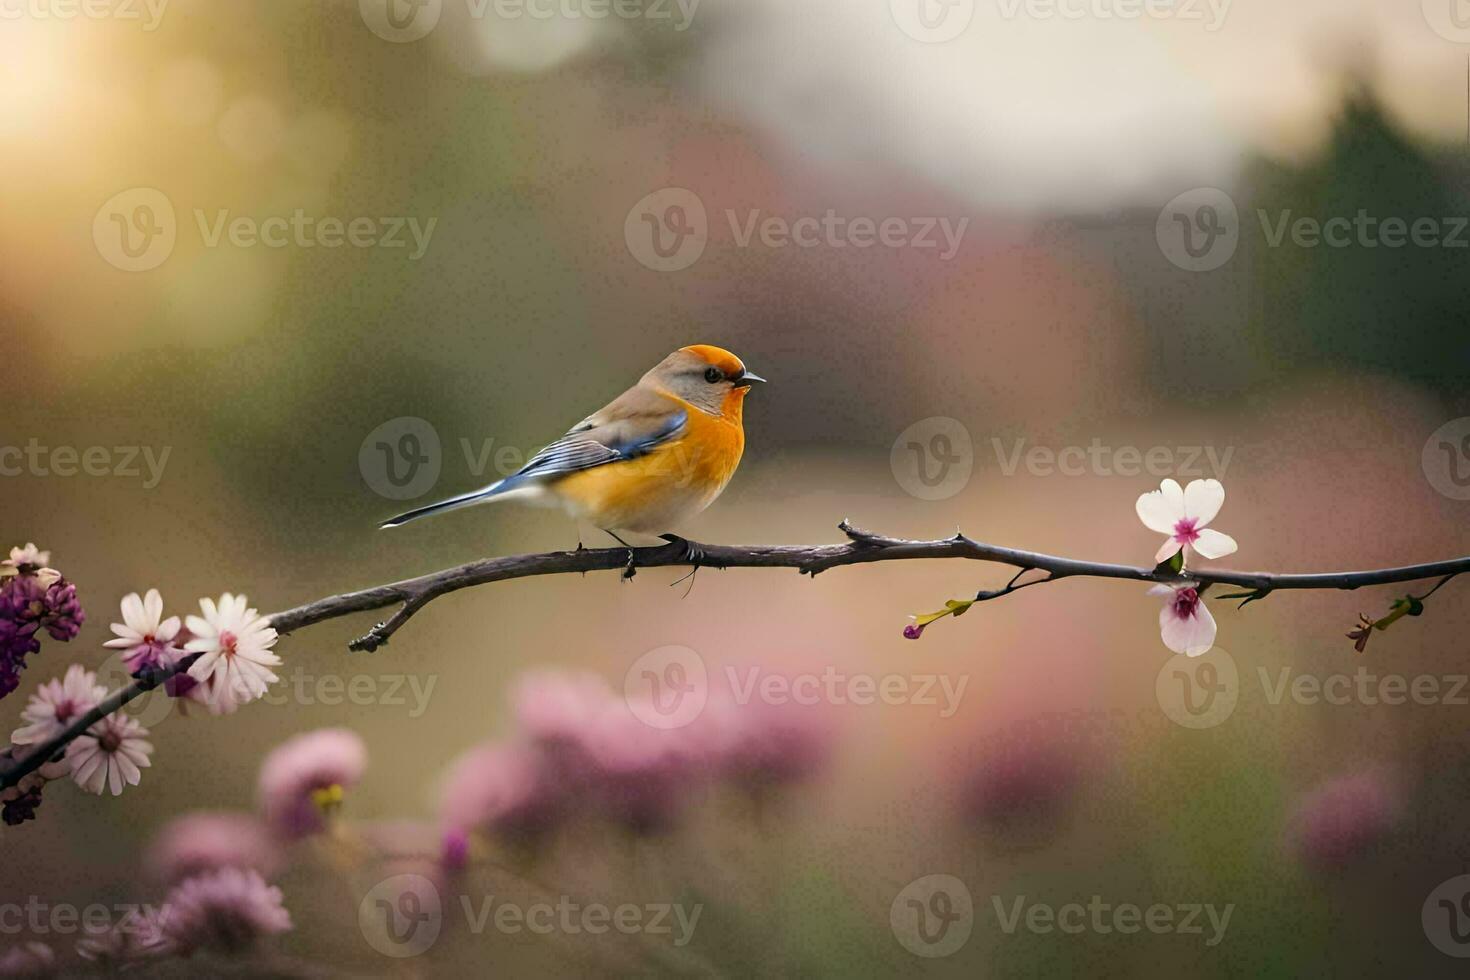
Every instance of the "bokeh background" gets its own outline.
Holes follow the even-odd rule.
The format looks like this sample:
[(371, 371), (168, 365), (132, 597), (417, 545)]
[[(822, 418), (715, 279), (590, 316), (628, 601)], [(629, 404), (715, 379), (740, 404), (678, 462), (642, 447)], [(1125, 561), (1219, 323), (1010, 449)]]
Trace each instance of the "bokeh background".
[[(1453, 557), (1470, 547), (1470, 373), (1467, 116), (1470, 40), (1448, 1), (1165, 4), (1131, 18), (1101, 0), (1048, 16), (1044, 4), (705, 0), (692, 9), (636, 2), (605, 18), (572, 0), (540, 18), (457, 0), (400, 6), (409, 28), (392, 28), (383, 3), (182, 0), (75, 18), (36, 0), (0, 20), (0, 324), (6, 385), (0, 447), (141, 447), (164, 461), (161, 474), (58, 475), (27, 464), (1, 478), (0, 545), (37, 541), (79, 588), (90, 621), (71, 646), (48, 643), (0, 714), (13, 727), (29, 691), (73, 659), (97, 667), (121, 596), (157, 586), (174, 613), (230, 589), (265, 611), (486, 556), (604, 543), (553, 512), (487, 507), (384, 533), (375, 524), (404, 508), (481, 485), (615, 395), (671, 349), (698, 341), (730, 347), (771, 382), (748, 399), (746, 461), (720, 502), (682, 531), (698, 541), (745, 543), (835, 542), (840, 519), (898, 536), (972, 538), (1077, 557), (1145, 564), (1158, 544), (1132, 506), (1163, 474), (1117, 473), (1118, 451), (1161, 449), (1172, 473), (1223, 479), (1229, 496), (1217, 524), (1241, 543), (1229, 566), (1280, 571), (1366, 568)], [(639, 843), (584, 841), (537, 872), (556, 890), (627, 900), (706, 902), (692, 945), (673, 959), (639, 960), (618, 938), (472, 934), (459, 921), (422, 957), (383, 957), (357, 928), (358, 903), (379, 869), (308, 848), (279, 880), (297, 925), (264, 961), (215, 962), (209, 969), (425, 976), (479, 970), (824, 975), (1445, 975), (1457, 965), (1421, 914), (1431, 890), (1470, 869), (1470, 705), (1276, 696), (1282, 676), (1435, 677), (1444, 696), (1467, 668), (1465, 585), (1454, 582), (1358, 654), (1343, 634), (1406, 590), (1280, 594), (1243, 610), (1212, 600), (1236, 679), (1234, 712), (1198, 730), (1171, 719), (1155, 599), (1128, 583), (1081, 579), (1022, 592), (903, 640), (905, 617), (1004, 583), (1008, 570), (956, 561), (839, 568), (811, 580), (783, 570), (702, 571), (687, 597), (674, 569), (509, 581), (439, 599), (375, 655), (345, 652), (373, 616), (312, 627), (278, 645), (297, 693), (223, 717), (173, 712), (153, 721), (154, 768), (117, 800), (52, 786), (36, 822), (4, 830), (0, 894), (76, 904), (154, 899), (140, 854), (165, 820), (196, 808), (250, 809), (261, 755), (288, 735), (331, 724), (360, 732), (372, 764), (343, 812), (354, 821), (432, 820), (442, 768), (468, 746), (510, 732), (507, 693), (528, 668), (591, 669), (619, 690), (637, 658), (669, 643), (693, 648), (721, 687), (727, 668), (965, 682), (957, 712), (922, 703), (818, 706), (835, 731), (831, 762), (757, 821), (710, 795), (675, 833)], [(1222, 942), (1205, 935), (1005, 932), (994, 904), (1088, 902), (1234, 905)], [(737, 226), (829, 213), (847, 219), (966, 222), (957, 248), (742, 241)], [(909, 883), (935, 873), (960, 879), (974, 900), (970, 939), (947, 956), (914, 956), (889, 913)], [(210, 242), (221, 213), (258, 222), (299, 211), (314, 219), (402, 221), (404, 247)], [(1272, 244), (1279, 221), (1371, 216), (1433, 222), (1434, 243)], [(372, 447), (421, 418), (439, 440), (428, 487), (402, 502)], [(692, 262), (666, 272), (639, 229), (670, 220), (668, 187), (700, 202)], [(173, 242), (122, 255), (115, 215), (133, 221), (141, 187), (165, 197)], [(971, 472), (930, 493), (905, 447), (943, 432)], [(1097, 446), (1105, 463), (1065, 473), (1013, 453)], [(362, 705), (320, 693), (362, 675), (377, 692)], [(481, 897), (515, 890), (489, 872), (455, 886)], [(0, 942), (47, 941), (73, 970), (68, 936), (17, 933)], [(406, 222), (432, 231), (418, 250)]]

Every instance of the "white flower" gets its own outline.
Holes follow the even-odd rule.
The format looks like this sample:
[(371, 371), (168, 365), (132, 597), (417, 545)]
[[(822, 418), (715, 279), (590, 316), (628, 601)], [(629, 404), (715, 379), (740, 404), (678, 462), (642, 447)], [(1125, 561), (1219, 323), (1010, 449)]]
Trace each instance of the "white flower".
[(1191, 551), (1210, 559), (1223, 557), (1237, 551), (1237, 543), (1230, 536), (1205, 527), (1219, 512), (1225, 497), (1223, 486), (1218, 480), (1194, 480), (1183, 490), (1174, 479), (1164, 479), (1159, 490), (1146, 493), (1139, 497), (1136, 506), (1138, 516), (1149, 529), (1170, 535), (1156, 554), (1155, 562), (1164, 562), (1183, 548), (1186, 561)]
[(131, 717), (119, 712), (108, 716), (90, 727), (86, 733), (69, 744), (66, 751), (66, 757), (71, 766), (73, 780), (86, 791), (100, 795), (106, 786), (114, 796), (120, 795), (124, 783), (138, 785), (142, 768), (149, 767), (153, 745), (145, 739), (149, 732)]
[(281, 664), (281, 659), (269, 650), (279, 636), (267, 620), (247, 605), (246, 597), (225, 593), (217, 604), (207, 597), (199, 600), (203, 617), (188, 616), (187, 626), (192, 636), (184, 649), (202, 654), (188, 670), (188, 675), (198, 682), (212, 681), (210, 694), (212, 702), (221, 707), (225, 701), (237, 703), (258, 699), (278, 677), (269, 668)]
[(123, 650), (122, 658), (131, 672), (136, 673), (140, 668), (169, 666), (178, 658), (172, 644), (180, 630), (180, 619), (176, 615), (163, 620), (163, 603), (158, 589), (150, 589), (143, 599), (132, 592), (121, 601), (121, 611), (124, 622), (111, 624), (111, 628), (116, 637), (104, 643), (104, 647)]
[(44, 567), (50, 565), (50, 551), (40, 551), (34, 543), (28, 543), (23, 547), (15, 547), (10, 550), (8, 560), (0, 561), (0, 565), (16, 569), (22, 566)]
[(1187, 581), (1172, 585), (1156, 585), (1149, 590), (1150, 595), (1163, 597), (1166, 602), (1160, 614), (1161, 637), (1165, 645), (1174, 652), (1193, 657), (1199, 656), (1212, 649), (1217, 631), (1216, 622), (1199, 595), (1197, 583)]
[(106, 695), (106, 688), (97, 684), (95, 674), (73, 663), (62, 679), (53, 679), (42, 685), (31, 697), (20, 718), (27, 724), (12, 733), (11, 742), (16, 745), (39, 744), (60, 733), (71, 721), (97, 705)]

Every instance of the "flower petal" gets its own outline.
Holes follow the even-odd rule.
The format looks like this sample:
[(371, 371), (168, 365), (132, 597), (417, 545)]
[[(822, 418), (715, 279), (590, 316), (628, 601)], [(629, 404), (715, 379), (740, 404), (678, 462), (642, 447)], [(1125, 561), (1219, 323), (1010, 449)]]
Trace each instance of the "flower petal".
[(150, 589), (144, 598), (143, 605), (147, 617), (147, 621), (150, 626), (156, 626), (162, 618), (163, 606), (161, 595), (157, 589)]
[(1217, 630), (1216, 621), (1201, 600), (1195, 605), (1193, 614), (1187, 617), (1179, 617), (1171, 604), (1164, 607), (1160, 615), (1161, 637), (1166, 647), (1176, 653), (1181, 653), (1191, 657), (1201, 656), (1213, 647)]
[(1204, 529), (1198, 533), (1197, 539), (1190, 546), (1202, 556), (1208, 559), (1214, 559), (1223, 557), (1233, 553), (1239, 548), (1236, 542), (1231, 536), (1212, 529)]
[(1177, 482), (1171, 479), (1164, 479), (1160, 486), (1160, 490), (1141, 494), (1136, 503), (1136, 511), (1141, 521), (1150, 529), (1161, 533), (1172, 534), (1178, 521), (1185, 517), (1184, 493)]
[(1161, 563), (1171, 558), (1180, 551), (1181, 547), (1180, 543), (1172, 537), (1165, 540), (1155, 555), (1155, 564)]
[(125, 622), (128, 626), (141, 631), (146, 629), (144, 624), (145, 618), (145, 612), (143, 602), (139, 595), (135, 592), (127, 595), (121, 601), (121, 612)]
[(1191, 481), (1184, 491), (1184, 500), (1185, 516), (1195, 519), (1197, 529), (1203, 527), (1217, 516), (1225, 498), (1225, 491), (1220, 481), (1213, 479)]

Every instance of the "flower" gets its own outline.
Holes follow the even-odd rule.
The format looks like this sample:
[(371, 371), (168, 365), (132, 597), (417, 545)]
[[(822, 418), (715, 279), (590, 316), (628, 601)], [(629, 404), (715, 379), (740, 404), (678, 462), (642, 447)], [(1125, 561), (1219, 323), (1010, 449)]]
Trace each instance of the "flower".
[(1382, 772), (1370, 770), (1329, 780), (1306, 794), (1296, 806), (1287, 823), (1287, 848), (1307, 866), (1319, 872), (1340, 868), (1366, 853), (1388, 836), (1398, 822), (1402, 812), (1398, 789)]
[(545, 761), (534, 747), (518, 744), (487, 744), (469, 750), (451, 765), (441, 798), (440, 817), (446, 835), (482, 828), (513, 836), (532, 836), (550, 829), (559, 813), (560, 794), (546, 771)]
[(794, 784), (816, 777), (829, 763), (835, 736), (832, 714), (815, 705), (771, 703), (756, 699), (741, 704), (728, 694), (711, 698), (689, 732), (700, 756), (743, 788), (757, 793), (766, 789)]
[(1185, 581), (1167, 585), (1160, 584), (1150, 588), (1148, 594), (1164, 598), (1165, 603), (1160, 613), (1160, 628), (1163, 642), (1172, 651), (1194, 657), (1204, 654), (1214, 645), (1217, 629), (1215, 620), (1203, 602), (1197, 583)]
[(134, 966), (147, 957), (169, 953), (169, 944), (164, 940), (160, 922), (167, 913), (145, 905), (127, 911), (119, 920), (103, 930), (94, 930), (83, 926), (87, 936), (76, 943), (76, 951), (81, 958), (111, 972), (120, 972)]
[(75, 638), (86, 618), (78, 600), (75, 586), (58, 576), (46, 587), (44, 623), (49, 634), (53, 639), (64, 642)]
[(118, 711), (99, 721), (66, 747), (66, 760), (70, 764), (72, 779), (86, 791), (100, 795), (107, 786), (114, 796), (120, 795), (124, 783), (138, 785), (142, 768), (149, 767), (153, 745), (146, 740), (148, 731), (134, 719)]
[(215, 682), (210, 693), (212, 703), (219, 704), (225, 701), (239, 703), (259, 698), (278, 677), (268, 668), (281, 664), (280, 658), (269, 651), (279, 635), (267, 620), (247, 605), (246, 597), (225, 593), (217, 604), (207, 597), (199, 600), (203, 616), (189, 616), (186, 622), (192, 637), (185, 646), (185, 650), (202, 654), (189, 668), (188, 675), (200, 683), (210, 678)]
[(341, 804), (345, 791), (358, 783), (366, 766), (366, 750), (360, 738), (352, 731), (342, 728), (328, 728), (297, 735), (271, 750), (262, 762), (258, 782), (258, 795), (263, 817), (271, 828), (288, 839), (306, 836), (324, 829), (326, 814)]
[(601, 798), (602, 810), (615, 821), (636, 834), (650, 834), (670, 829), (686, 802), (696, 774), (692, 771), (693, 754), (683, 732), (653, 728), (642, 721), (639, 713), (623, 702), (612, 702), (591, 720), (583, 750), (588, 754), (593, 791)]
[(288, 931), (293, 927), (289, 913), (283, 906), (281, 889), (266, 884), (258, 872), (236, 868), (224, 868), (186, 879), (169, 892), (164, 904), (167, 914), (161, 917), (163, 937), (178, 953), (186, 954), (202, 947), (229, 953), (239, 953), (263, 937)]
[(107, 648), (123, 650), (122, 657), (130, 672), (136, 675), (143, 669), (153, 669), (172, 665), (179, 657), (173, 643), (180, 632), (181, 620), (175, 615), (163, 620), (163, 603), (158, 589), (150, 589), (143, 598), (132, 592), (121, 601), (121, 611), (124, 622), (111, 624), (110, 628), (116, 637), (102, 644)]
[(1166, 561), (1182, 549), (1187, 560), (1192, 550), (1208, 560), (1223, 557), (1237, 551), (1237, 543), (1230, 536), (1206, 527), (1218, 513), (1226, 495), (1219, 480), (1193, 480), (1183, 490), (1174, 479), (1164, 479), (1159, 490), (1145, 493), (1138, 498), (1136, 505), (1137, 514), (1145, 526), (1152, 530), (1169, 535), (1154, 557), (1156, 562)]
[(149, 873), (161, 881), (171, 883), (200, 874), (230, 867), (256, 871), (268, 878), (281, 868), (280, 848), (263, 823), (251, 814), (220, 811), (197, 811), (172, 819), (159, 831), (147, 850), (144, 863)]
[(96, 706), (106, 695), (106, 689), (96, 683), (96, 675), (77, 664), (72, 664), (62, 679), (53, 679), (42, 685), (31, 697), (21, 717), (26, 724), (11, 735), (11, 744), (26, 745), (43, 743), (61, 732), (75, 718)]
[(550, 671), (534, 671), (521, 676), (512, 695), (513, 709), (518, 725), (536, 742), (550, 746), (579, 742), (585, 732), (589, 721), (615, 700), (611, 689), (603, 678), (591, 672), (566, 673)]
[(8, 571), (0, 571), (0, 574), (13, 574), (23, 572), (31, 572), (49, 566), (51, 556), (49, 551), (40, 551), (34, 543), (28, 543), (23, 547), (14, 547), (10, 550), (8, 559), (0, 561), (0, 565)]
[(1055, 829), (1050, 825), (1068, 810), (1080, 787), (1084, 773), (1091, 765), (1088, 742), (1072, 737), (1066, 726), (1049, 717), (1042, 716), (1009, 723), (988, 732), (966, 756), (962, 767), (962, 813), (989, 826), (1049, 832)]
[(29, 789), (23, 790), (19, 787), (12, 787), (0, 793), (0, 821), (9, 826), (16, 826), (35, 818), (35, 810), (42, 804), (42, 785), (32, 785)]
[(0, 957), (0, 977), (13, 978), (39, 978), (57, 976), (57, 971), (54, 951), (44, 943), (32, 941), (13, 947)]

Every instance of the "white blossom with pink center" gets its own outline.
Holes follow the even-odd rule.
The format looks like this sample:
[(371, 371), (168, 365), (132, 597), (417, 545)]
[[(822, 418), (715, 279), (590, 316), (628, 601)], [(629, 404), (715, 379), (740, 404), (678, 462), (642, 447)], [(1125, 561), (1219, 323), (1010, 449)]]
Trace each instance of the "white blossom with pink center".
[(177, 615), (163, 619), (163, 602), (158, 589), (150, 589), (142, 599), (136, 592), (130, 594), (121, 601), (121, 611), (124, 622), (111, 624), (111, 629), (116, 636), (104, 643), (105, 647), (124, 651), (121, 655), (129, 670), (135, 672), (142, 666), (170, 666), (178, 656), (173, 644), (179, 633), (181, 622)]
[(1163, 562), (1183, 550), (1186, 563), (1192, 552), (1209, 559), (1224, 557), (1237, 550), (1237, 543), (1232, 537), (1206, 526), (1215, 518), (1224, 502), (1225, 492), (1221, 482), (1213, 479), (1192, 481), (1183, 489), (1174, 479), (1164, 479), (1159, 491), (1152, 491), (1139, 496), (1136, 506), (1137, 513), (1145, 527), (1169, 536), (1155, 555), (1155, 562)]
[(278, 638), (277, 631), (253, 608), (248, 608), (246, 597), (225, 593), (217, 603), (207, 597), (200, 600), (202, 616), (188, 616), (186, 623), (192, 637), (185, 646), (186, 651), (202, 653), (188, 670), (189, 676), (200, 683), (211, 681), (210, 695), (214, 704), (222, 706), (224, 702), (240, 703), (258, 699), (278, 677), (270, 668), (281, 664), (280, 658), (269, 650)]
[(106, 689), (97, 683), (95, 674), (79, 665), (72, 664), (62, 679), (53, 679), (42, 685), (31, 697), (20, 717), (26, 724), (12, 733), (11, 742), (15, 745), (39, 744), (60, 733), (72, 721), (98, 704), (106, 695)]
[(138, 785), (142, 768), (149, 767), (153, 745), (147, 741), (148, 731), (135, 720), (117, 711), (93, 725), (86, 732), (68, 745), (66, 752), (73, 780), (86, 791), (100, 795), (106, 787), (114, 796), (121, 795), (123, 784)]
[(1171, 585), (1155, 585), (1148, 594), (1164, 598), (1164, 606), (1160, 613), (1161, 636), (1165, 645), (1174, 652), (1196, 657), (1208, 652), (1214, 644), (1217, 630), (1216, 623), (1199, 594), (1197, 583), (1187, 581)]

